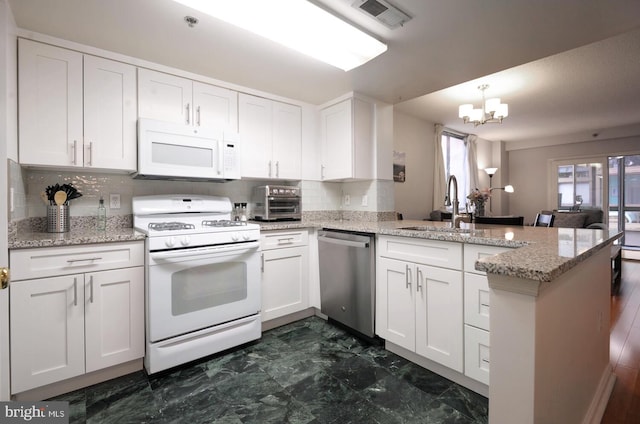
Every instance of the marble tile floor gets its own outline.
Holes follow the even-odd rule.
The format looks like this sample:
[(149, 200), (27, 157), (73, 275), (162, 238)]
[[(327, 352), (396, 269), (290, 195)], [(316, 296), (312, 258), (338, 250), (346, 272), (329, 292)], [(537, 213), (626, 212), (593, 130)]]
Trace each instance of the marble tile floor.
[(240, 424), (247, 423), (353, 424), (366, 423), (394, 424), (399, 423), (457, 424), (488, 423), (488, 400), (483, 397), (379, 347), (367, 343), (318, 317), (312, 317), (264, 333), (260, 341), (151, 376), (142, 371), (54, 398), (70, 402), (70, 423), (187, 423), (191, 424), (208, 423)]

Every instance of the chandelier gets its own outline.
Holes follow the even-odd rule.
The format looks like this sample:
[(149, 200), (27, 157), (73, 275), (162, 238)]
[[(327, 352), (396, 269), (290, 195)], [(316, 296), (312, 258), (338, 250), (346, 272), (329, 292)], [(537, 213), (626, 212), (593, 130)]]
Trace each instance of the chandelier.
[(482, 93), (482, 104), (481, 108), (476, 108), (471, 104), (464, 104), (459, 106), (459, 117), (463, 119), (465, 123), (472, 123), (476, 126), (487, 123), (502, 123), (503, 118), (508, 117), (508, 105), (500, 102), (500, 98), (493, 98), (486, 100), (485, 99), (484, 91), (490, 86), (487, 84), (483, 84), (477, 87)]

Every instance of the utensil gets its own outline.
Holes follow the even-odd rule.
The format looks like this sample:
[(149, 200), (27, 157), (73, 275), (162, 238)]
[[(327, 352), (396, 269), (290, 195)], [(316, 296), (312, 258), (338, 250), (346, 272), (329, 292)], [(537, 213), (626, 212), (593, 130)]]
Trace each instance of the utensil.
[(42, 191), (40, 194), (41, 199), (42, 199), (45, 204), (46, 205), (50, 205), (51, 203), (45, 191)]
[(67, 199), (67, 193), (61, 190), (57, 191), (54, 195), (54, 200), (56, 205), (60, 206), (66, 203)]

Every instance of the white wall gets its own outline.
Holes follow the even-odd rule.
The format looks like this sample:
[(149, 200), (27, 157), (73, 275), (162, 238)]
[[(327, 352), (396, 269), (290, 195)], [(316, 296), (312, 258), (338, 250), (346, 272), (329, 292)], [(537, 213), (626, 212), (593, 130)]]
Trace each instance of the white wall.
[(549, 167), (549, 162), (553, 159), (598, 156), (613, 156), (621, 154), (640, 154), (640, 136), (626, 138), (594, 141), (520, 150), (512, 150), (508, 152), (508, 164), (510, 171), (509, 184), (514, 185), (516, 191), (508, 196), (508, 210), (512, 214), (525, 216), (525, 223), (531, 223), (539, 211), (543, 209), (553, 208), (553, 205), (547, 205), (547, 194)]
[(394, 189), (395, 207), (396, 211), (403, 214), (404, 219), (421, 219), (428, 218), (430, 212), (434, 209), (433, 204), (434, 133), (434, 124), (399, 112), (394, 110), (394, 151), (406, 152), (406, 175), (405, 182), (394, 182)]

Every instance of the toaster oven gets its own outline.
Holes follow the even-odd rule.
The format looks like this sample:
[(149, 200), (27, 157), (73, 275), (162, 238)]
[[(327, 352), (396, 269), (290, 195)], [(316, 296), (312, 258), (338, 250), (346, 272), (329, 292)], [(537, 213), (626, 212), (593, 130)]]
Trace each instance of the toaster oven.
[(301, 203), (300, 188), (293, 186), (269, 185), (255, 187), (253, 192), (254, 214), (254, 219), (262, 221), (293, 220), (301, 220)]

